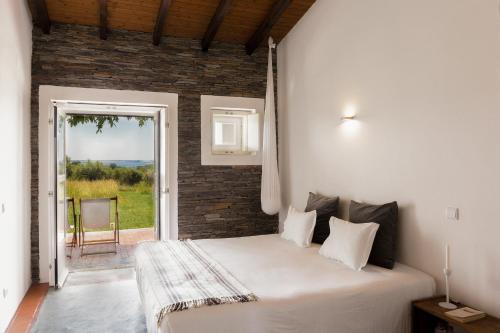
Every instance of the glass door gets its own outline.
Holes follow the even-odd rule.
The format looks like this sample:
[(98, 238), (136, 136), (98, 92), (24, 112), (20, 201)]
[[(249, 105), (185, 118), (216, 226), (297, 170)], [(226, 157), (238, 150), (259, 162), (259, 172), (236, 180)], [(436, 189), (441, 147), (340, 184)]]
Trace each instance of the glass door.
[(164, 239), (168, 239), (168, 224), (163, 222), (168, 220), (168, 216), (165, 210), (166, 206), (166, 200), (168, 200), (169, 191), (166, 184), (167, 165), (166, 154), (166, 132), (168, 129), (168, 124), (166, 116), (166, 109), (160, 109), (154, 117), (155, 129), (155, 157), (154, 161), (155, 167), (155, 206), (156, 210), (155, 219), (155, 237), (160, 240)]
[(66, 182), (66, 142), (65, 138), (66, 114), (55, 106), (54, 109), (54, 123), (55, 177), (55, 182), (54, 186), (55, 190), (55, 232), (56, 243), (55, 260), (55, 284), (56, 288), (62, 287), (68, 274), (68, 269), (66, 259), (66, 231), (68, 222), (67, 217)]

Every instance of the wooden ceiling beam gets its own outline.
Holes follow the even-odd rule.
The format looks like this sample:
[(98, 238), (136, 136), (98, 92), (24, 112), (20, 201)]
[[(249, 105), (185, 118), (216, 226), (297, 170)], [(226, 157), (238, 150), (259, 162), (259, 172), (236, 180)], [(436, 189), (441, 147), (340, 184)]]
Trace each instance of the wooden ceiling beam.
[(46, 0), (33, 0), (33, 6), (36, 13), (35, 15), (37, 22), (39, 26), (45, 34), (49, 34), (50, 32), (51, 22), (48, 13), (47, 7), (45, 1)]
[(247, 42), (245, 46), (246, 51), (248, 55), (251, 55), (264, 39), (268, 37), (271, 30), (274, 25), (279, 19), (283, 13), (288, 7), (291, 4), (292, 0), (276, 0), (271, 9), (267, 15), (258, 28)]
[(99, 0), (99, 6), (100, 22), (99, 31), (100, 39), (105, 40), (107, 39), (108, 27), (107, 23), (108, 19), (107, 2), (107, 0)]
[(153, 33), (153, 44), (155, 45), (159, 45), (160, 43), (165, 21), (168, 13), (168, 11), (171, 5), (171, 0), (162, 0), (159, 8), (156, 22), (155, 27)]
[(231, 7), (233, 0), (221, 0), (208, 26), (201, 43), (202, 47), (202, 50), (206, 52), (209, 48), (216, 34), (226, 15)]

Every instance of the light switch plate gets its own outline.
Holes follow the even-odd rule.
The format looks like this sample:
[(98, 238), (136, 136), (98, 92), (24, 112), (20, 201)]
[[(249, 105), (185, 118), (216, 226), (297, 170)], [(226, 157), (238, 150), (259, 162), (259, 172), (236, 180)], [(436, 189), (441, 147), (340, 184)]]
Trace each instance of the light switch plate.
[(457, 221), (459, 220), (459, 209), (457, 208), (451, 207), (447, 207), (446, 210), (446, 218), (450, 220)]

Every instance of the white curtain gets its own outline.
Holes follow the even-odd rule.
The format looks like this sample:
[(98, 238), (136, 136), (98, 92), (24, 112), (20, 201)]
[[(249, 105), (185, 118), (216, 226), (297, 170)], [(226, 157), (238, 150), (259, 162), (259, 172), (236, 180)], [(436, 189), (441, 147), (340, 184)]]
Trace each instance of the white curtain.
[(268, 72), (267, 73), (267, 86), (265, 103), (263, 135), (262, 164), (261, 197), (261, 205), (263, 212), (269, 215), (274, 215), (279, 212), (281, 205), (281, 198), (277, 159), (275, 110), (273, 72), (272, 51), (275, 46), (270, 36), (269, 41)]

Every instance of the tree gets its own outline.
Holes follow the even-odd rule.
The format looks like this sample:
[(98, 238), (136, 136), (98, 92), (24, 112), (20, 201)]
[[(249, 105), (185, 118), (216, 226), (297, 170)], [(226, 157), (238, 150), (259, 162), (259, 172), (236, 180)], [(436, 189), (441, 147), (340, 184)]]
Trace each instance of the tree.
[(73, 164), (70, 157), (68, 156), (66, 156), (66, 174), (68, 178), (71, 178), (73, 175)]
[[(111, 127), (116, 126), (119, 121), (120, 116), (114, 115), (89, 115), (77, 114), (67, 115), (67, 120), (70, 127), (75, 127), (80, 124), (92, 123), (96, 125), (96, 133), (102, 133), (102, 130), (105, 124), (107, 124)], [(138, 121), (139, 127), (143, 127), (147, 122), (152, 120), (152, 117), (138, 116), (131, 117), (130, 116), (125, 117), (129, 120), (133, 118)]]

